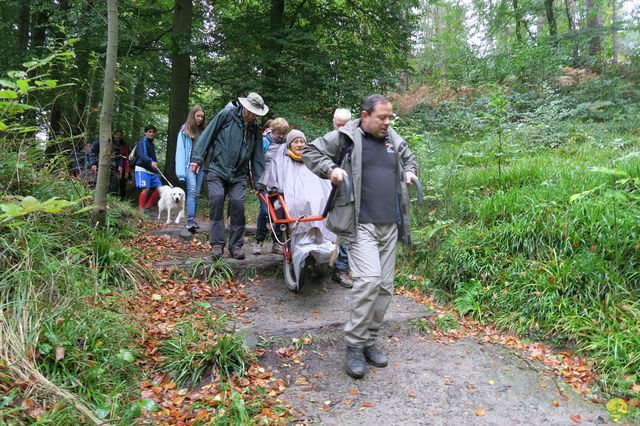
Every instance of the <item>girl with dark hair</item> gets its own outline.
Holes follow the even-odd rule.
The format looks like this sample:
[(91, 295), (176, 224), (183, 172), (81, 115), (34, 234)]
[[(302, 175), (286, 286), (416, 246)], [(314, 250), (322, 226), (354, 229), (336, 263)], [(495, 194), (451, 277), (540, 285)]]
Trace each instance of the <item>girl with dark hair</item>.
[(204, 178), (204, 172), (201, 168), (196, 174), (189, 169), (189, 165), (192, 148), (198, 138), (206, 126), (205, 115), (202, 106), (196, 105), (192, 107), (184, 124), (179, 132), (177, 141), (175, 165), (176, 175), (181, 182), (186, 182), (187, 229), (191, 232), (195, 232), (199, 227), (195, 219), (198, 198)]

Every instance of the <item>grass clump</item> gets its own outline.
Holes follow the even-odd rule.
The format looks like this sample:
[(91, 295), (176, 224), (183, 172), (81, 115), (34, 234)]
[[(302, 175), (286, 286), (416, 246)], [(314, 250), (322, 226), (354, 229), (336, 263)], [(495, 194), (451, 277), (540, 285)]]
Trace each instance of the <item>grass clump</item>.
[(178, 324), (172, 337), (162, 342), (160, 352), (164, 357), (163, 370), (171, 376), (178, 386), (183, 386), (188, 384), (192, 387), (197, 385), (209, 369), (212, 377), (218, 376), (223, 379), (228, 379), (234, 376), (241, 377), (250, 363), (256, 358), (249, 350), (240, 334), (225, 330), (225, 317), (220, 317), (214, 320), (207, 318), (205, 323), (183, 322)]

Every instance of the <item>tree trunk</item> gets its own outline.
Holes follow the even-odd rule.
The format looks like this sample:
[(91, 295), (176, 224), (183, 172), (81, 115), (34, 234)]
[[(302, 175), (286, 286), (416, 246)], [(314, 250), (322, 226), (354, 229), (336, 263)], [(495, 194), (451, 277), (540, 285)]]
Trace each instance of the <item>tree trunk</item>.
[(521, 20), (519, 8), (517, 0), (512, 0), (515, 24), (515, 30), (516, 42), (518, 46), (522, 45), (521, 24)]
[(565, 12), (567, 20), (568, 27), (568, 31), (570, 35), (569, 39), (573, 46), (573, 53), (572, 51), (573, 62), (572, 64), (575, 68), (579, 63), (579, 51), (577, 41), (575, 38), (575, 25), (573, 17), (572, 8), (572, 0), (564, 0), (565, 8)]
[(141, 119), (141, 112), (144, 107), (144, 73), (139, 70), (134, 90), (133, 106), (133, 110), (130, 135), (133, 141), (134, 142), (141, 138), (143, 133), (143, 125)]
[(168, 180), (175, 182), (176, 178), (175, 169), (175, 159), (177, 138), (180, 127), (184, 122), (187, 116), (189, 108), (190, 64), (190, 53), (191, 31), (193, 8), (192, 0), (176, 0), (174, 12), (172, 43), (172, 58), (170, 104), (167, 146), (164, 173)]
[(282, 51), (284, 23), (285, 0), (271, 0), (270, 18), (269, 25), (269, 41), (267, 45), (267, 50), (268, 54), (264, 63), (265, 75), (262, 95), (268, 98), (271, 94), (279, 92), (282, 66)]
[(107, 0), (107, 45), (102, 108), (100, 119), (100, 142), (99, 165), (94, 202), (93, 221), (97, 227), (104, 227), (106, 220), (107, 205), (106, 205), (111, 165), (112, 147), (111, 133), (113, 106), (114, 105), (116, 70), (118, 42), (118, 9), (117, 0)]
[(31, 8), (31, 0), (22, 0), (20, 7), (19, 15), (18, 32), (18, 46), (21, 55), (25, 55), (29, 47), (30, 20)]
[(593, 57), (598, 56), (603, 50), (602, 32), (603, 22), (600, 6), (596, 0), (585, 0), (585, 4), (587, 11), (587, 26), (591, 34), (589, 42), (589, 54)]
[(618, 18), (618, 4), (617, 0), (612, 0), (612, 16), (611, 21), (613, 28), (614, 26), (613, 33), (613, 50), (612, 63), (618, 63), (619, 59), (619, 48), (620, 50), (619, 41), (619, 37), (617, 28)]
[(554, 0), (544, 0), (546, 14), (546, 18), (549, 26), (549, 34), (552, 40), (553, 45), (557, 48), (557, 24), (554, 12), (553, 7)]

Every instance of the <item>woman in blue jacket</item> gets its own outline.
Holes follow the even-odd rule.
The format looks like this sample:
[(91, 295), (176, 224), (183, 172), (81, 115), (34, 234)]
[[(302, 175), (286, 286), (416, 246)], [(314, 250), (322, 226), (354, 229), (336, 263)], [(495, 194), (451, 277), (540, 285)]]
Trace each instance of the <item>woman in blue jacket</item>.
[(199, 227), (195, 219), (198, 198), (204, 178), (204, 171), (201, 169), (198, 173), (194, 173), (189, 169), (189, 165), (192, 148), (198, 137), (206, 127), (205, 114), (201, 106), (197, 105), (192, 107), (184, 124), (179, 132), (177, 141), (175, 165), (176, 169), (176, 175), (181, 182), (186, 181), (186, 203), (188, 220), (187, 221), (187, 229), (191, 232), (195, 232)]

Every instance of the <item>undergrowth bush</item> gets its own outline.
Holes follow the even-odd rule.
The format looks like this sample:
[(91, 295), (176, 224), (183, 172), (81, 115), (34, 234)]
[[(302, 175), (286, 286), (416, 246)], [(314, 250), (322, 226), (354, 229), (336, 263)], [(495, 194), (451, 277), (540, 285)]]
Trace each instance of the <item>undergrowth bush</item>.
[[(26, 72), (13, 72), (18, 84), (3, 79), (1, 120), (4, 126), (0, 134), (0, 238), (0, 376), (8, 378), (7, 383), (28, 383), (26, 394), (19, 396), (17, 388), (12, 389), (16, 408), (6, 399), (0, 408), (0, 418), (3, 423), (22, 423), (32, 419), (20, 401), (29, 394), (38, 399), (42, 424), (78, 424), (89, 419), (95, 423), (122, 418), (132, 404), (139, 369), (133, 365), (140, 339), (133, 320), (116, 304), (108, 302), (112, 294), (133, 291), (141, 279), (151, 280), (136, 251), (123, 243), (122, 239), (131, 236), (139, 217), (131, 207), (110, 199), (109, 220), (105, 229), (96, 230), (91, 222), (92, 192), (81, 181), (70, 177), (68, 171), (68, 155), (64, 152), (45, 154), (43, 143), (37, 138), (30, 111), (37, 107), (26, 104), (44, 90), (58, 90), (54, 80), (42, 83), (48, 77), (45, 70), (40, 75), (37, 66)], [(59, 51), (47, 60), (55, 62), (69, 60), (71, 56)], [(47, 144), (63, 146), (67, 141), (62, 139), (48, 139)]]
[[(405, 285), (420, 285), (407, 277), (424, 276), (424, 285), (441, 299), (453, 302), (459, 312), (532, 338), (547, 339), (555, 344), (573, 347), (594, 359), (602, 391), (633, 398), (630, 386), (639, 382), (635, 373), (640, 370), (640, 271), (640, 169), (639, 104), (629, 94), (628, 82), (612, 79), (604, 92), (600, 81), (565, 89), (543, 89), (506, 93), (507, 107), (500, 121), (488, 120), (494, 113), (486, 99), (467, 104), (447, 105), (435, 110), (422, 109), (395, 124), (417, 154), (428, 201), (427, 207), (413, 210), (412, 222), (416, 244), (411, 257), (401, 256), (400, 263), (411, 268), (398, 275)], [(497, 130), (502, 131), (502, 144), (498, 145)], [(483, 123), (475, 127), (460, 123)]]

